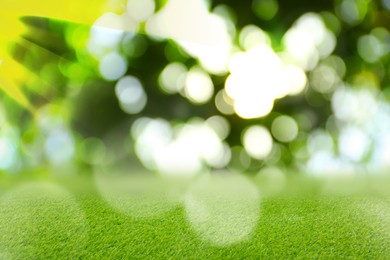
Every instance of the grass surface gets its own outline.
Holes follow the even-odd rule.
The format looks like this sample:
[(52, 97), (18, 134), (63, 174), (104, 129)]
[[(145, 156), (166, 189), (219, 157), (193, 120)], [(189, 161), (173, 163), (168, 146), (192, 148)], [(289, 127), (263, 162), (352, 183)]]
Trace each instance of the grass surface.
[[(72, 182), (44, 181), (22, 183), (10, 189), (3, 189), (0, 198), (0, 259), (36, 259), (53, 258), (68, 259), (83, 258), (87, 259), (172, 258), (197, 258), (202, 259), (235, 258), (272, 258), (276, 259), (303, 258), (329, 259), (342, 258), (358, 258), (385, 259), (390, 258), (390, 197), (376, 188), (357, 188), (359, 184), (344, 183), (335, 191), (336, 184), (327, 186), (303, 181), (288, 182), (287, 189), (277, 193), (260, 196), (258, 219), (254, 228), (248, 237), (237, 243), (226, 245), (218, 245), (203, 237), (196, 229), (188, 218), (186, 207), (179, 203), (160, 215), (149, 218), (138, 217), (136, 209), (131, 215), (118, 211), (105, 200), (97, 189), (94, 182), (77, 180)], [(144, 207), (148, 207), (148, 200), (141, 199), (137, 201)], [(161, 208), (163, 202), (150, 206)], [(221, 221), (225, 217), (230, 226), (229, 216), (225, 214)], [(385, 191), (386, 185), (382, 183), (382, 190)], [(199, 221), (206, 224), (207, 218)], [(211, 214), (205, 217), (216, 217)]]

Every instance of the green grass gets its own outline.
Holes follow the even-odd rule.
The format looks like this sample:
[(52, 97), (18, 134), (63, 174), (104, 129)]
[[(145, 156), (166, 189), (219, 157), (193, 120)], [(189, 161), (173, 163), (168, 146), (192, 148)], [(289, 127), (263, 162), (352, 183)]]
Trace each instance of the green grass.
[(385, 259), (390, 258), (390, 197), (385, 191), (386, 185), (382, 183), (382, 192), (378, 191), (378, 185), (373, 188), (361, 187), (356, 183), (344, 183), (338, 190), (336, 183), (331, 184), (332, 191), (321, 183), (301, 180), (288, 183), (286, 188), (279, 193), (261, 194), (259, 205), (260, 209), (258, 221), (249, 237), (238, 243), (222, 246), (206, 239), (194, 229), (183, 205), (178, 203), (173, 206), (167, 201), (168, 210), (152, 218), (137, 215), (137, 206), (161, 209), (162, 204), (148, 204), (149, 198), (133, 201), (133, 215), (118, 211), (105, 201), (96, 188), (96, 183), (80, 179), (76, 181), (57, 181), (20, 184), (11, 189), (3, 190), (0, 200), (0, 259), (71, 259), (80, 258), (84, 259), (177, 258), (217, 259), (222, 258), (259, 258), (288, 259), (293, 258), (314, 259), (356, 258)]

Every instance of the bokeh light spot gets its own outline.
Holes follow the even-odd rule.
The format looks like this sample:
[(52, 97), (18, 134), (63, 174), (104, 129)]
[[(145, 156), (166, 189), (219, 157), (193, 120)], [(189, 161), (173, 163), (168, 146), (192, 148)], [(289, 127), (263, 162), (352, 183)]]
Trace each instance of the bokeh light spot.
[(244, 131), (242, 137), (242, 143), (247, 153), (254, 158), (259, 160), (264, 159), (269, 155), (272, 149), (273, 143), (271, 135), (265, 127), (261, 126), (251, 126)]
[(252, 5), (252, 9), (257, 16), (262, 19), (267, 21), (270, 20), (275, 17), (279, 9), (279, 5), (277, 0), (253, 0)]
[[(357, 46), (359, 55), (367, 62), (372, 63), (378, 62), (382, 57), (388, 53), (390, 49), (388, 45), (388, 40), (390, 36), (389, 32), (384, 29), (380, 30), (378, 27), (377, 31), (379, 35), (377, 36), (373, 33), (366, 35), (362, 36), (358, 39)], [(383, 42), (382, 41), (378, 36), (382, 36)]]
[(246, 52), (239, 52), (232, 56), (229, 65), (229, 69), (231, 73), (226, 80), (225, 85), (226, 92), (234, 102), (234, 107), (237, 114), (241, 117), (246, 119), (262, 117), (270, 113), (273, 107), (274, 99), (281, 98), (289, 94), (290, 86), (286, 80), (285, 73), (282, 62), (269, 46), (257, 46)]
[(231, 115), (235, 113), (233, 105), (232, 106), (233, 101), (225, 92), (225, 90), (219, 90), (215, 97), (215, 105), (218, 110), (219, 111), (223, 114), (227, 115)]
[(367, 3), (370, 1), (365, 0), (361, 1), (347, 0), (342, 0), (341, 3), (336, 6), (336, 12), (339, 17), (345, 22), (351, 25), (356, 25), (360, 23), (364, 18), (367, 12)]
[(272, 129), (272, 135), (278, 140), (282, 142), (290, 142), (294, 140), (297, 136), (298, 134), (298, 126), (295, 120), (291, 117), (283, 115), (278, 117), (272, 122), (272, 126), (271, 131)]
[(185, 89), (184, 87), (186, 97), (191, 101), (195, 103), (200, 104), (205, 103), (210, 100), (214, 92), (214, 86), (212, 81), (209, 75), (205, 72), (199, 68), (194, 67), (190, 70), (187, 75), (186, 80)]
[(45, 153), (50, 162), (55, 165), (69, 162), (73, 158), (75, 151), (75, 145), (74, 140), (71, 134), (68, 129), (62, 128), (58, 128), (60, 129), (55, 129), (51, 131), (46, 139), (45, 144)]
[(341, 30), (341, 23), (340, 21), (334, 13), (327, 11), (323, 11), (325, 12), (321, 12), (321, 16), (324, 21), (324, 22), (329, 29), (337, 35)]
[(271, 40), (267, 33), (262, 30), (258, 27), (254, 25), (247, 25), (241, 29), (239, 37), (239, 41), (241, 48), (242, 48), (247, 51), (257, 46), (261, 46), (263, 45), (267, 46), (271, 46)]
[(334, 91), (341, 80), (336, 72), (333, 68), (326, 65), (319, 65), (312, 71), (311, 76), (311, 85), (314, 89), (320, 93), (324, 93), (324, 94), (333, 92)]
[(131, 132), (133, 138), (135, 142), (135, 151), (138, 157), (146, 168), (153, 170), (157, 170), (156, 161), (156, 157), (158, 152), (166, 147), (171, 141), (173, 137), (173, 132), (171, 126), (167, 121), (162, 119), (158, 119), (140, 118), (135, 121), (132, 126)]
[(365, 132), (359, 129), (351, 126), (342, 130), (339, 137), (339, 150), (341, 155), (354, 162), (358, 162), (363, 159), (363, 158), (368, 152), (371, 141)]
[(323, 151), (327, 152), (331, 154), (334, 153), (334, 141), (332, 137), (328, 132), (321, 130), (317, 130), (310, 135), (308, 139), (307, 145), (308, 151), (311, 154), (315, 154), (316, 152)]
[(127, 3), (127, 12), (132, 19), (137, 22), (142, 22), (146, 20), (151, 16), (153, 15), (155, 8), (155, 1), (153, 0), (128, 0)]
[(374, 93), (370, 90), (366, 89), (355, 90), (352, 88), (345, 86), (339, 86), (336, 90), (332, 97), (332, 108), (336, 118), (342, 121), (347, 122), (363, 122), (372, 117), (378, 110), (377, 98)]
[(249, 98), (236, 100), (234, 106), (235, 112), (241, 117), (245, 119), (249, 119), (262, 117), (267, 115), (272, 111), (274, 103), (272, 99), (267, 97), (263, 98), (247, 97)]
[(107, 80), (111, 81), (116, 80), (123, 76), (126, 73), (127, 69), (127, 63), (123, 56), (116, 52), (112, 52), (107, 54), (100, 60), (99, 66), (99, 70), (102, 76)]
[(230, 131), (230, 126), (229, 121), (225, 118), (221, 116), (216, 115), (207, 119), (206, 122), (217, 134), (221, 140), (223, 140), (229, 135)]
[(199, 158), (198, 152), (192, 148), (194, 147), (189, 147), (186, 143), (178, 141), (174, 141), (167, 145), (164, 149), (159, 151), (156, 155), (156, 159), (157, 167), (160, 173), (167, 177), (170, 177), (174, 179), (191, 177), (196, 175), (200, 173), (202, 169), (202, 164)]
[(317, 64), (320, 59), (328, 56), (334, 49), (336, 45), (336, 39), (333, 33), (328, 29), (326, 27), (320, 15), (313, 13), (306, 13), (299, 18), (294, 24), (285, 34), (283, 38), (287, 58), (305, 70), (312, 70)]
[(121, 48), (126, 56), (133, 58), (137, 57), (141, 57), (146, 51), (148, 47), (148, 42), (143, 35), (127, 32), (124, 36), (121, 42)]
[(136, 114), (142, 111), (145, 107), (147, 103), (147, 97), (145, 92), (140, 81), (135, 77), (131, 76), (127, 76), (120, 79), (117, 83), (115, 88), (115, 92), (118, 99), (121, 107), (124, 112), (131, 114)]
[(292, 65), (288, 65), (284, 67), (285, 73), (289, 86), (290, 84), (289, 95), (295, 95), (299, 94), (303, 91), (306, 86), (307, 82), (307, 78), (305, 73), (300, 67)]
[(116, 50), (116, 49), (122, 38), (125, 31), (134, 32), (137, 30), (138, 24), (131, 20), (126, 14), (120, 15), (113, 13), (105, 13), (95, 21), (90, 31), (90, 38), (87, 44), (88, 51), (96, 58), (101, 59), (108, 52)]
[(187, 68), (181, 63), (177, 62), (174, 62), (169, 64), (164, 68), (159, 77), (159, 84), (162, 90), (166, 93), (170, 94), (174, 94), (179, 92), (184, 88), (186, 81), (187, 72)]

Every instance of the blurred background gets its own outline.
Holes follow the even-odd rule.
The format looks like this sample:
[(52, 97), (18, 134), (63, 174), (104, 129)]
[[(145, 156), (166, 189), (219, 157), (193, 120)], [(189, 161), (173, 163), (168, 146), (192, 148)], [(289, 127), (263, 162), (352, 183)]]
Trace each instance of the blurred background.
[(325, 1), (249, 0), (241, 1), (225, 0), (110, 0), (93, 2), (72, 0), (55, 3), (51, 1), (0, 0), (0, 171), (3, 176), (39, 171), (65, 175), (87, 174), (96, 167), (124, 167), (139, 171), (144, 169), (168, 178), (193, 177), (200, 173), (220, 169), (227, 169), (255, 176), (280, 179), (292, 174), (320, 176), (348, 176), (381, 174), (390, 168), (390, 0), (345, 0)]

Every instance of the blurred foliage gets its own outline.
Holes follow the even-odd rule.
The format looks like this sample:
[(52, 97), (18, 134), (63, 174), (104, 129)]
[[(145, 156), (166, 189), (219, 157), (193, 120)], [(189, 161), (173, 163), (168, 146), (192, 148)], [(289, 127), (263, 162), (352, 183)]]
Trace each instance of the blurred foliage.
[[(316, 13), (321, 17), (327, 29), (333, 33), (337, 43), (330, 59), (323, 57), (314, 68), (304, 71), (308, 82), (301, 93), (277, 99), (271, 112), (264, 116), (251, 119), (244, 119), (235, 113), (228, 115), (220, 112), (214, 102), (217, 93), (225, 88), (225, 82), (229, 74), (206, 73), (211, 77), (214, 88), (211, 100), (198, 104), (179, 94), (166, 94), (159, 85), (160, 74), (169, 63), (180, 62), (188, 71), (194, 66), (202, 66), (200, 60), (186, 51), (177, 40), (158, 37), (146, 33), (146, 22), (140, 22), (138, 30), (123, 33), (118, 45), (114, 49), (126, 60), (125, 74), (138, 78), (147, 96), (147, 105), (138, 113), (127, 113), (118, 100), (115, 87), (119, 78), (113, 80), (105, 79), (101, 72), (101, 61), (88, 48), (91, 37), (93, 19), (80, 19), (79, 11), (61, 14), (61, 10), (52, 11), (48, 9), (44, 14), (47, 18), (34, 16), (34, 9), (28, 17), (23, 9), (19, 20), (26, 29), (19, 35), (5, 41), (5, 53), (15, 62), (15, 69), (0, 74), (1, 99), (0, 104), (0, 125), (1, 129), (0, 146), (0, 170), (9, 173), (45, 165), (75, 164), (79, 166), (114, 163), (124, 158), (134, 163), (138, 154), (134, 146), (137, 141), (129, 134), (137, 118), (166, 119), (173, 127), (182, 125), (198, 118), (205, 120), (218, 114), (229, 120), (230, 134), (225, 138), (231, 152), (230, 162), (223, 166), (239, 170), (256, 172), (262, 168), (275, 165), (282, 168), (287, 166), (310, 171), (322, 166), (310, 167), (310, 162), (319, 146), (331, 146), (328, 157), (341, 158), (331, 170), (340, 171), (356, 170), (359, 164), (365, 171), (369, 165), (381, 165), (389, 156), (389, 150), (377, 151), (376, 142), (384, 136), (389, 136), (390, 130), (383, 120), (390, 118), (389, 112), (390, 74), (389, 54), (390, 48), (390, 1), (352, 0), (318, 1), (257, 0), (251, 1), (209, 0), (209, 10), (226, 15), (236, 31), (233, 40), (234, 49), (240, 49), (239, 32), (247, 25), (255, 25), (269, 35), (274, 52), (282, 52), (285, 48), (284, 35), (303, 14)], [(374, 123), (352, 123), (347, 119), (339, 117), (334, 106), (351, 106), (351, 103), (335, 103), (336, 92), (348, 85), (352, 92), (368, 89), (362, 102), (372, 95), (383, 115), (375, 129), (368, 130)], [(273, 149), (266, 158), (251, 156), (243, 148), (243, 133), (249, 126), (262, 125), (273, 134)], [(299, 133), (290, 141), (280, 141), (272, 130), (273, 122), (282, 115), (288, 115), (294, 119), (299, 128)], [(360, 156), (343, 148), (351, 144), (340, 141), (343, 130), (352, 125), (364, 133), (357, 140), (368, 140)], [(314, 85), (330, 78), (315, 79), (322, 64), (333, 66), (339, 81), (332, 91), (326, 91)], [(156, 1), (155, 12), (165, 8), (168, 1)], [(312, 144), (320, 130), (325, 143)], [(11, 65), (3, 54), (1, 68)], [(324, 171), (328, 169), (327, 161), (322, 158)], [(72, 1), (76, 9), (84, 7)], [(118, 14), (124, 11), (120, 8), (114, 8)], [(7, 37), (6, 27), (2, 26), (2, 30)], [(17, 23), (12, 20), (0, 24)], [(356, 95), (351, 99), (360, 99)], [(349, 165), (346, 169), (344, 163)]]

